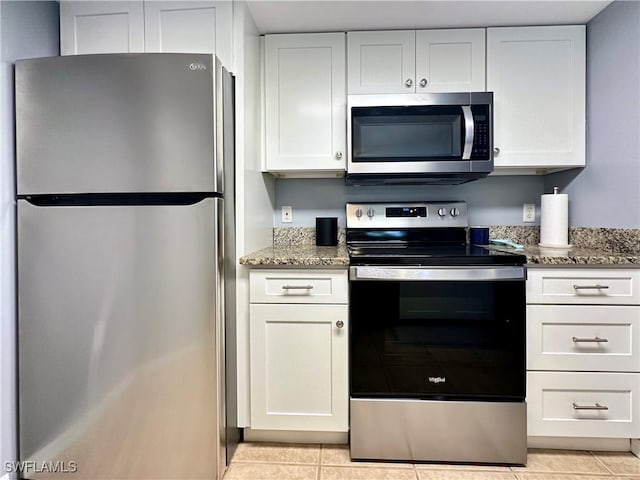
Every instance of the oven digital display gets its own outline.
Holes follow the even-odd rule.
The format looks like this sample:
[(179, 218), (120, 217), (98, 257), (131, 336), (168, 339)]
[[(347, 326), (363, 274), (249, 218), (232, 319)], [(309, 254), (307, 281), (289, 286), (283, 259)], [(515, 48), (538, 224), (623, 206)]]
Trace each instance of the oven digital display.
[(426, 207), (387, 207), (385, 214), (387, 218), (418, 217), (426, 217), (427, 215)]

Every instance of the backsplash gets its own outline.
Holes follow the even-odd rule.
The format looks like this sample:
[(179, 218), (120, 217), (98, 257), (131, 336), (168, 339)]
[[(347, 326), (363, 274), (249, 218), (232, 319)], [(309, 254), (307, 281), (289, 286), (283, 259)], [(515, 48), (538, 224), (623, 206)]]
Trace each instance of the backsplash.
[[(640, 254), (640, 229), (602, 228), (578, 227), (570, 227), (568, 234), (570, 244), (575, 247), (625, 254)], [(524, 245), (537, 245), (540, 240), (540, 226), (491, 226), (490, 231), (490, 238), (497, 239), (508, 239)]]
[[(624, 254), (640, 254), (640, 229), (593, 228), (579, 227), (570, 227), (569, 232), (569, 242), (572, 246)], [(537, 246), (540, 240), (540, 226), (490, 226), (490, 239), (509, 239), (519, 244)], [(273, 244), (277, 246), (298, 245), (315, 245), (315, 227), (273, 227)], [(338, 228), (338, 245), (346, 244), (346, 232), (344, 228)]]
[[(315, 231), (315, 227), (274, 227), (273, 232), (273, 242), (274, 246), (301, 245), (315, 245), (316, 236)], [(346, 242), (346, 232), (344, 228), (338, 228), (338, 244), (343, 246)]]

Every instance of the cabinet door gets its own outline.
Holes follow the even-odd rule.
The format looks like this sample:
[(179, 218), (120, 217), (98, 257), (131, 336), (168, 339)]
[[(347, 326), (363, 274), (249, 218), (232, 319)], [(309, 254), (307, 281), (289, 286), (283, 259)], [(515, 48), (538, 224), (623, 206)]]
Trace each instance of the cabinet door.
[(424, 30), (416, 32), (416, 75), (415, 79), (417, 92), (452, 92), (485, 91), (485, 29), (460, 29), (458, 30)]
[(145, 51), (150, 52), (193, 53), (207, 53), (216, 54), (227, 68), (231, 68), (232, 4), (228, 1), (173, 1), (151, 0), (145, 2)]
[(344, 432), (348, 430), (347, 333), (348, 305), (330, 305), (252, 304), (250, 310), (251, 428), (256, 429), (323, 431)]
[(347, 33), (348, 51), (348, 94), (357, 94), (415, 93), (415, 30), (403, 31), (353, 32)]
[(345, 171), (346, 106), (345, 85), (345, 43), (344, 34), (324, 34), (273, 35), (266, 36), (265, 45), (266, 161), (266, 170), (271, 172), (312, 171)]
[(495, 167), (532, 167), (537, 168), (576, 167), (585, 165), (585, 26), (550, 26), (537, 27), (491, 28), (487, 30), (487, 90), (494, 92), (494, 144), (496, 148)]
[(143, 1), (60, 1), (60, 38), (62, 55), (109, 53), (138, 53), (144, 51), (144, 30)]

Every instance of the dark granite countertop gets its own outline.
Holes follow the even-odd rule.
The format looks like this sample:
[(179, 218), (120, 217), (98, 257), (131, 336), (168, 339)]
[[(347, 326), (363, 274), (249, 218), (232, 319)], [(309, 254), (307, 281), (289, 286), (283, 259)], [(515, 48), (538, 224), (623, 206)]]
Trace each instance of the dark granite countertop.
[(515, 253), (519, 253), (526, 256), (527, 260), (527, 266), (574, 265), (597, 266), (614, 266), (625, 265), (629, 266), (640, 265), (640, 254), (618, 253), (589, 248), (577, 247), (572, 247), (568, 249), (563, 249), (547, 248), (536, 246), (525, 245), (524, 249), (517, 250), (510, 247), (500, 247), (494, 246), (488, 247), (493, 250)]
[[(555, 249), (539, 247), (539, 227), (505, 226), (507, 227), (491, 227), (491, 238), (509, 238), (525, 245), (525, 249), (517, 250), (510, 247), (496, 246), (487, 247), (493, 250), (526, 255), (528, 266), (578, 265), (587, 266), (640, 266), (640, 229), (617, 229), (571, 228), (569, 240), (577, 245), (568, 249)], [(344, 232), (341, 228), (339, 235), (339, 245), (335, 247), (316, 247), (315, 242), (315, 232), (312, 227), (274, 228), (274, 245), (244, 256), (240, 260), (240, 264), (249, 266), (302, 267), (346, 267), (350, 264), (344, 240)]]
[(320, 247), (309, 244), (301, 245), (279, 245), (271, 246), (241, 257), (240, 264), (251, 266), (269, 266), (284, 267), (288, 266), (297, 267), (347, 267), (349, 263), (348, 253), (345, 245), (340, 245), (333, 247)]

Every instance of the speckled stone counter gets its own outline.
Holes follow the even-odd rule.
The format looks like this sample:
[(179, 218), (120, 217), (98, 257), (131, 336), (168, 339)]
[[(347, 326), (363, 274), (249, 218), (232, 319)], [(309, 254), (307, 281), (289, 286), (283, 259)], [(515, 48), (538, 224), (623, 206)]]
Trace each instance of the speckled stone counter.
[(240, 264), (249, 266), (312, 267), (347, 267), (349, 263), (349, 258), (345, 244), (334, 247), (318, 247), (313, 244), (305, 244), (301, 245), (276, 245), (262, 249), (240, 258)]
[(346, 267), (350, 264), (346, 246), (344, 229), (339, 229), (338, 236), (338, 246), (328, 247), (319, 247), (315, 245), (315, 227), (275, 227), (273, 233), (273, 245), (241, 257), (240, 264), (249, 266), (260, 267)]
[(526, 256), (528, 266), (575, 265), (598, 266), (631, 266), (635, 265), (640, 266), (640, 254), (634, 254), (610, 252), (602, 250), (578, 247), (567, 249), (551, 249), (527, 245), (524, 249), (518, 250), (508, 247), (488, 247), (492, 250), (514, 253), (519, 253)]
[(539, 247), (540, 233), (540, 226), (498, 226), (490, 228), (490, 238), (507, 238), (524, 245), (524, 250), (518, 250), (508, 247), (491, 247), (491, 249), (524, 254), (527, 258), (528, 266), (542, 265), (547, 266), (553, 265), (622, 266), (640, 265), (640, 229), (591, 228), (581, 227), (569, 227), (569, 242), (574, 246), (568, 249), (555, 249)]
[[(575, 265), (596, 266), (640, 266), (640, 229), (618, 229), (573, 227), (569, 229), (569, 240), (574, 246), (569, 249), (552, 249), (539, 247), (539, 226), (490, 226), (490, 238), (510, 239), (525, 246), (524, 250), (516, 250), (512, 248), (492, 246), (491, 250), (525, 254), (529, 266)], [(274, 245), (241, 257), (240, 264), (249, 266), (304, 267), (347, 267), (349, 263), (348, 253), (345, 244), (345, 231), (341, 228), (338, 234), (338, 247), (316, 247), (315, 242), (315, 229), (308, 227), (274, 228)]]

